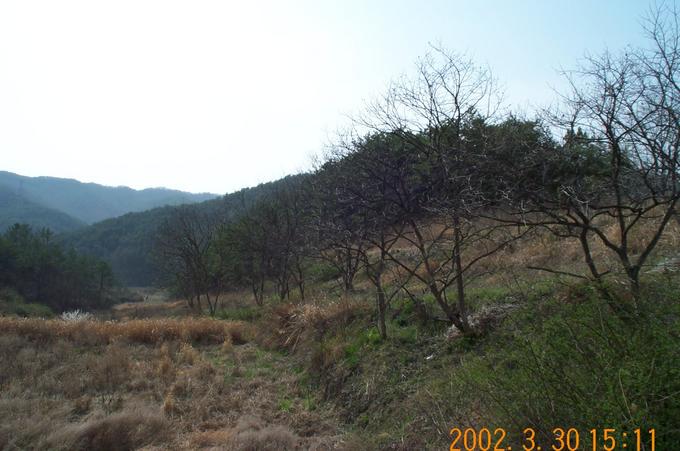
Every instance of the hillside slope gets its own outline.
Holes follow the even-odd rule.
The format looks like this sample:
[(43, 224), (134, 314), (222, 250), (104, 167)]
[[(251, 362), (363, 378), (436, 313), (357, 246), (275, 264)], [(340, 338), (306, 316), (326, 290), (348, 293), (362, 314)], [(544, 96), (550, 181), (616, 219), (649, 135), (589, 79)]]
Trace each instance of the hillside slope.
[[(158, 282), (158, 276), (152, 252), (157, 230), (173, 212), (173, 207), (161, 207), (141, 212), (129, 213), (122, 216), (103, 221), (65, 235), (60, 238), (66, 246), (72, 246), (79, 252), (100, 258), (108, 262), (118, 280), (123, 284), (129, 286), (148, 286)], [(252, 188), (246, 188), (224, 196), (199, 203), (198, 208), (206, 212), (219, 213), (224, 220), (228, 221), (238, 216), (244, 205), (251, 205), (275, 190), (278, 184), (291, 178), (287, 177), (278, 181), (262, 184)]]
[(29, 224), (35, 228), (48, 228), (57, 233), (72, 231), (87, 226), (84, 222), (60, 211), (37, 204), (19, 195), (12, 190), (4, 186), (0, 185), (0, 231), (4, 231), (9, 227), (16, 223), (25, 223)]
[[(83, 183), (76, 180), (51, 177), (28, 177), (0, 170), (0, 186), (27, 201), (44, 207), (62, 212), (84, 223), (90, 224), (114, 217), (120, 216), (126, 213), (142, 211), (166, 205), (174, 205), (199, 202), (217, 197), (217, 195), (207, 193), (195, 194), (162, 188), (153, 188), (141, 190), (136, 190), (126, 187), (110, 187), (92, 183)], [(5, 216), (4, 210), (0, 210), (0, 218)]]

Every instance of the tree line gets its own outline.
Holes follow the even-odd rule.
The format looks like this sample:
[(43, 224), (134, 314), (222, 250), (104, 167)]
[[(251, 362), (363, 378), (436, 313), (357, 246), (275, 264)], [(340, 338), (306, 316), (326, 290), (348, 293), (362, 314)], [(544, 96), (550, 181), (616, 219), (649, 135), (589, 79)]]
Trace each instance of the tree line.
[[(501, 95), (491, 71), (463, 55), (436, 48), (417, 62), (415, 75), (394, 81), (383, 94), (354, 118), (352, 129), (341, 134), (314, 172), (286, 178), (270, 196), (242, 205), (236, 219), (225, 220), (218, 214), (204, 216), (195, 206), (180, 207), (159, 231), (157, 253), (173, 286), (199, 308), (204, 302), (212, 315), (219, 309), (219, 295), (229, 287), (249, 287), (257, 304), (262, 306), (267, 283), (282, 301), (294, 291), (304, 300), (308, 282), (321, 260), (334, 269), (344, 291), (352, 291), (355, 278), (362, 271), (374, 287), (378, 330), (386, 337), (385, 315), (393, 298), (401, 293), (417, 304), (422, 302), (412, 288), (417, 281), (434, 299), (444, 319), (464, 333), (472, 333), (466, 297), (468, 284), (483, 273), (487, 258), (538, 230), (579, 242), (585, 271), (570, 272), (548, 267), (533, 268), (590, 280), (619, 314), (636, 315), (640, 296), (640, 275), (671, 220), (678, 220), (677, 204), (680, 197), (680, 85), (677, 77), (680, 55), (677, 15), (659, 12), (649, 17), (645, 28), (650, 46), (587, 58), (578, 69), (565, 73), (570, 89), (560, 94), (558, 106), (529, 119), (505, 113)], [(619, 301), (609, 294), (606, 278), (621, 274), (632, 301)], [(603, 246), (618, 264), (614, 268), (592, 251), (595, 245)], [(644, 225), (645, 235), (631, 244)]]
[(22, 299), (28, 302), (46, 305), (57, 312), (79, 309), (90, 310), (108, 307), (112, 302), (108, 292), (114, 283), (110, 267), (104, 262), (95, 258), (79, 254), (72, 249), (66, 250), (55, 241), (53, 233), (48, 229), (34, 230), (26, 224), (15, 224), (0, 236), (0, 287), (12, 290), (20, 295)]

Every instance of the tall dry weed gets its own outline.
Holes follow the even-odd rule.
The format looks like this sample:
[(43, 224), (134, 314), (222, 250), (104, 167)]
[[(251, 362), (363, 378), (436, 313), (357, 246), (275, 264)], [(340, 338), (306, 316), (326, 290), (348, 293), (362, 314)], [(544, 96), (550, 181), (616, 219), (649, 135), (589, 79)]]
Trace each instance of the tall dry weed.
[(231, 322), (201, 318), (135, 320), (118, 322), (89, 320), (77, 321), (47, 320), (43, 319), (0, 317), (0, 334), (25, 336), (38, 341), (48, 341), (62, 339), (86, 345), (107, 344), (117, 340), (125, 340), (136, 343), (151, 344), (177, 340), (210, 344), (223, 343), (227, 337), (236, 344), (248, 342), (250, 332), (247, 324), (240, 322)]
[(357, 302), (347, 299), (341, 299), (324, 303), (313, 303), (298, 305), (287, 304), (278, 306), (266, 317), (266, 323), (261, 329), (266, 335), (260, 335), (260, 342), (265, 346), (295, 351), (300, 342), (317, 341), (327, 332), (341, 328), (348, 324), (361, 313), (366, 311), (369, 307), (365, 303)]

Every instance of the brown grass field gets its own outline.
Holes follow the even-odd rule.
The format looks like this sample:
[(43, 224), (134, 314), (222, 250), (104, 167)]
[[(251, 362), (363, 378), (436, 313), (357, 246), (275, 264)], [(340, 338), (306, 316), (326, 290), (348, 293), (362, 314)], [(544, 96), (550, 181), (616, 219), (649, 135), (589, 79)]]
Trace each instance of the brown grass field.
[(232, 449), (236, 450), (335, 449), (343, 442), (333, 411), (319, 406), (312, 393), (306, 393), (290, 363), (280, 354), (263, 350), (251, 341), (252, 334), (244, 323), (187, 317), (182, 319), (142, 320), (110, 322), (93, 320), (70, 322), (59, 320), (0, 318), (0, 431), (0, 449), (111, 450), (144, 449)]

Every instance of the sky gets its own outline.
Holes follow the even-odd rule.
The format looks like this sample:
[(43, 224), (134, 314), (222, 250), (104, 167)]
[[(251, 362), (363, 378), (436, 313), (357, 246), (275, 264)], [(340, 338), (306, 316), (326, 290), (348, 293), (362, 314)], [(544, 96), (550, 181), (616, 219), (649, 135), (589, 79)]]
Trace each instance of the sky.
[(642, 0), (546, 0), (485, 1), (439, 0), (247, 1), (97, 0), (67, 1), (0, 0), (0, 169), (30, 176), (46, 175), (139, 189), (160, 186), (194, 192), (226, 193), (309, 169), (313, 160), (364, 104), (384, 92), (390, 81), (408, 72), (433, 43), (452, 51), (466, 53), (481, 65), (488, 65), (505, 90), (505, 99), (510, 109), (527, 114), (550, 103), (565, 85), (558, 71), (575, 67), (585, 54), (644, 44), (640, 21), (651, 5)]

